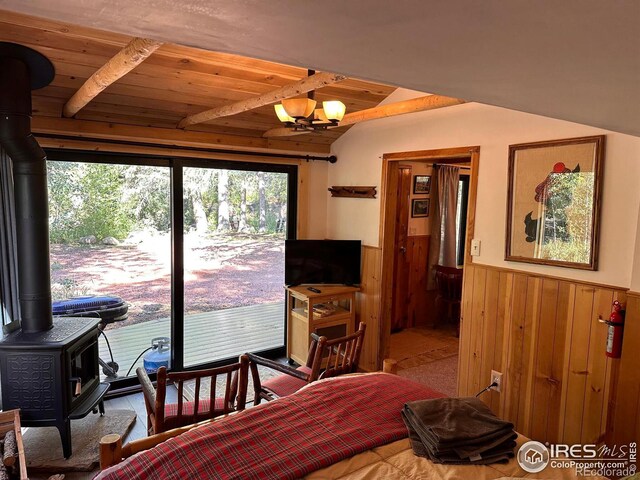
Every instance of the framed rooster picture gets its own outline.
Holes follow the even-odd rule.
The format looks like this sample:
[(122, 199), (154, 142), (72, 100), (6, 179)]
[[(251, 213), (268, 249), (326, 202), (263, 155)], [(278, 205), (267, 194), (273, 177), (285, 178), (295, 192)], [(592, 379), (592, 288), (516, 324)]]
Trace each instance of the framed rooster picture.
[(505, 260), (592, 270), (597, 270), (599, 219), (605, 139), (604, 135), (513, 145), (509, 146), (509, 173)]

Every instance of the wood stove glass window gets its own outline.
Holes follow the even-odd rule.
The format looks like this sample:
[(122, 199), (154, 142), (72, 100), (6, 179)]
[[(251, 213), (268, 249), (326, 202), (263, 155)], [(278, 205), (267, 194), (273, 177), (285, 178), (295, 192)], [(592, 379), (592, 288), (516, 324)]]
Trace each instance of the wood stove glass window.
[(98, 345), (94, 337), (88, 341), (79, 345), (77, 348), (71, 349), (68, 353), (69, 357), (70, 373), (69, 378), (71, 393), (70, 398), (74, 399), (78, 398), (83, 394), (91, 391), (98, 385), (99, 379), (94, 375), (97, 370), (95, 350), (98, 349)]

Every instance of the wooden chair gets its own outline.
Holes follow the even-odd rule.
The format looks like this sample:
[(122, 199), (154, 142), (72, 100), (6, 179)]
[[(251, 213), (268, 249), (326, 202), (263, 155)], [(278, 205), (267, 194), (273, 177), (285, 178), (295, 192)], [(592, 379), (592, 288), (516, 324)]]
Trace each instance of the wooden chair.
[[(254, 388), (254, 404), (258, 405), (263, 398), (268, 401), (290, 395), (306, 385), (317, 380), (354, 372), (356, 371), (362, 347), (366, 325), (361, 322), (357, 331), (350, 335), (334, 339), (328, 339), (313, 333), (306, 364), (297, 368), (279, 363), (250, 353), (247, 354), (250, 360), (250, 367)], [(282, 375), (261, 382), (258, 371), (258, 364), (282, 373)]]
[(455, 322), (459, 329), (460, 308), (462, 292), (463, 269), (452, 267), (446, 267), (438, 265), (435, 272), (436, 288), (436, 306), (439, 316), (443, 308), (443, 303), (446, 308), (446, 320)]
[[(244, 410), (246, 402), (248, 378), (249, 360), (246, 355), (242, 355), (237, 363), (220, 367), (196, 371), (168, 373), (165, 367), (159, 368), (157, 372), (157, 388), (154, 387), (146, 371), (141, 367), (136, 370), (143, 392), (147, 414), (147, 429), (149, 435), (161, 433), (175, 428), (192, 424), (236, 411)], [(177, 383), (178, 393), (178, 400), (176, 404), (165, 404), (167, 382)], [(194, 401), (184, 401), (183, 397), (184, 389), (184, 381), (195, 380), (195, 386)], [(208, 377), (211, 379), (209, 398), (199, 399), (201, 380)], [(218, 376), (226, 375), (224, 397), (216, 397), (216, 383)]]

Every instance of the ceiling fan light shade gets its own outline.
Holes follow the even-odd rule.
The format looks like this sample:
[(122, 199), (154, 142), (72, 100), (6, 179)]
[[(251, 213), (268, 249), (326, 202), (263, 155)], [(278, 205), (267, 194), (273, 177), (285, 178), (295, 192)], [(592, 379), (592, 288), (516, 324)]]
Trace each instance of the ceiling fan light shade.
[(323, 101), (323, 107), (324, 113), (327, 119), (331, 121), (334, 120), (338, 122), (342, 120), (345, 114), (346, 108), (345, 104), (343, 102), (336, 100), (330, 101)]
[(314, 112), (314, 117), (313, 119), (314, 123), (317, 122), (324, 123), (328, 123), (329, 121), (325, 114), (324, 110), (320, 108), (321, 109), (315, 109)]
[(282, 104), (275, 104), (274, 107), (277, 116), (280, 121), (284, 123), (294, 123), (295, 119), (287, 114), (286, 110)]
[(317, 101), (307, 98), (291, 98), (282, 100), (282, 104), (288, 116), (292, 117), (295, 119), (306, 118), (310, 116), (313, 112), (315, 108)]

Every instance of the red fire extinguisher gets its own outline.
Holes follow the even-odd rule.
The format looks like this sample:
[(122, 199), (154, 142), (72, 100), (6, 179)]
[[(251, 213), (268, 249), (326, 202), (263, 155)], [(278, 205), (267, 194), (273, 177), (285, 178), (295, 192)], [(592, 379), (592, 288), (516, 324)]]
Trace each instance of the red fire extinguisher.
[(624, 316), (625, 312), (621, 303), (617, 300), (613, 302), (611, 314), (609, 320), (605, 321), (608, 327), (608, 331), (606, 345), (606, 356), (613, 358), (620, 358), (621, 356), (624, 321)]

